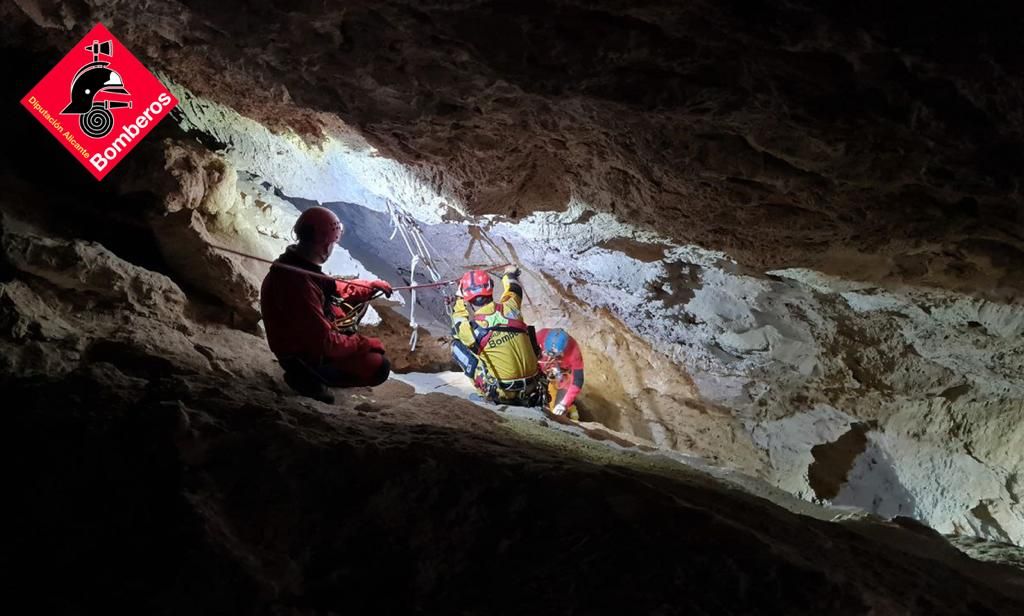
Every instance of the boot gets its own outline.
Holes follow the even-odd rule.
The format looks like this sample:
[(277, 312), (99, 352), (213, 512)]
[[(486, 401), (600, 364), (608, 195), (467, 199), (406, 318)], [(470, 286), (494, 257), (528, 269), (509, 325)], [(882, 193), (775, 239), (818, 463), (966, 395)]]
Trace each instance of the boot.
[(314, 373), (307, 370), (297, 370), (293, 369), (285, 372), (284, 379), (286, 383), (292, 390), (301, 395), (328, 404), (332, 404), (336, 401), (333, 394)]

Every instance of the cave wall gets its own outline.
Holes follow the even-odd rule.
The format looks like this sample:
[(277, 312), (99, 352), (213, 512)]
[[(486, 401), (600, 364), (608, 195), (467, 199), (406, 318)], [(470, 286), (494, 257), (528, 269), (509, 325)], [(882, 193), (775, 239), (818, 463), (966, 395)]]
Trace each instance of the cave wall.
[[(587, 459), (577, 437), (564, 438), (558, 448), (512, 436), (502, 415), (439, 394), (415, 395), (400, 383), (350, 392), (334, 407), (302, 399), (286, 391), (261, 337), (224, 323), (207, 322), (197, 305), (209, 299), (149, 268), (132, 263), (92, 240), (63, 236), (43, 218), (27, 222), (23, 209), (6, 198), (0, 200), (0, 362), (0, 378), (12, 440), (6, 451), (16, 462), (7, 485), (12, 523), (6, 527), (4, 561), (13, 565), (11, 598), (53, 613), (131, 610), (157, 614), (205, 611), (256, 614), (315, 614), (356, 609), (463, 609), (468, 612), (509, 613), (585, 610), (735, 613), (760, 612), (860, 614), (876, 611), (914, 614), (1014, 613), (1024, 599), (1018, 569), (970, 560), (932, 531), (906, 521), (885, 525), (863, 520), (834, 524), (786, 510), (690, 469), (670, 475), (631, 465), (608, 447), (597, 460)], [(51, 188), (43, 199), (19, 202), (42, 214), (62, 190)]]
[[(423, 194), (394, 203), (419, 217), (426, 235), (440, 250), (445, 275), (453, 277), (467, 267), (512, 262), (526, 265), (531, 318), (540, 326), (566, 326), (582, 341), (591, 363), (590, 385), (583, 401), (596, 420), (659, 445), (695, 454), (768, 477), (782, 488), (806, 498), (859, 507), (881, 514), (918, 516), (944, 532), (977, 533), (1007, 541), (1020, 541), (1022, 525), (1016, 490), (1020, 380), (1010, 359), (1021, 353), (1015, 336), (1022, 313), (1017, 307), (949, 291), (853, 281), (797, 268), (760, 272), (734, 262), (727, 253), (687, 246), (574, 200), (561, 212), (537, 212), (514, 222), (499, 217), (460, 221), (461, 213), (423, 205), (445, 203), (425, 186), (403, 179)], [(374, 264), (378, 274), (398, 283), (407, 279), (407, 254), (383, 210), (394, 196), (392, 181), (410, 175), (306, 176), (300, 181), (286, 178), (318, 167), (318, 153), (299, 149), (275, 160), (275, 191), (303, 207), (314, 197), (349, 198), (377, 194), (365, 204), (336, 204), (360, 259)], [(205, 125), (228, 144), (218, 155), (255, 182), (261, 182), (268, 152), (298, 139), (287, 134), (274, 135), (226, 108), (207, 105), (182, 92), (195, 103), (181, 121), (189, 131)], [(862, 422), (869, 422), (868, 442), (835, 469), (839, 492), (815, 491), (810, 475), (815, 447), (828, 446)], [(421, 294), (420, 323), (432, 315), (434, 335), (443, 333), (445, 321), (438, 295)], [(350, 150), (343, 155), (346, 169), (365, 167), (366, 150)], [(957, 417), (966, 417), (966, 424), (1007, 426), (983, 430), (958, 428)], [(289, 201), (279, 198), (272, 210), (290, 211)]]
[[(35, 49), (65, 48), (72, 32), (102, 20), (149, 64), (204, 99), (225, 104), (275, 131), (293, 129), (304, 146), (330, 153), (338, 139), (350, 147), (368, 147), (408, 167), (408, 173), (455, 209), (517, 217), (536, 210), (561, 210), (572, 197), (679, 242), (728, 251), (734, 260), (762, 269), (802, 266), (869, 281), (945, 286), (954, 281), (968, 291), (1006, 300), (1019, 285), (1021, 242), (1017, 169), (1024, 163), (1019, 6), (1009, 1), (990, 2), (983, 12), (965, 3), (865, 3), (855, 8), (801, 2), (592, 2), (511, 3), (497, 0), (425, 4), (418, 2), (305, 4), (287, 9), (256, 2), (194, 3), (148, 2), (144, 18), (125, 1), (62, 4), (22, 0), (4, 7), (5, 31)], [(961, 272), (956, 264), (981, 260), (1000, 264), (994, 279)]]
[[(122, 2), (50, 4), (25, 0), (0, 7), (5, 37), (22, 47), (6, 71), (36, 72), (83, 29), (100, 19), (173, 86), (182, 103), (173, 127), (151, 136), (95, 198), (118, 204), (121, 223), (153, 239), (154, 248), (110, 248), (153, 266), (173, 284), (154, 287), (198, 322), (219, 321), (258, 336), (255, 292), (261, 269), (204, 247), (212, 239), (269, 257), (286, 242), (295, 199), (353, 203), (380, 212), (391, 200), (426, 224), (457, 223), (462, 264), (510, 258), (526, 264), (538, 322), (569, 325), (595, 359), (596, 395), (610, 425), (668, 447), (689, 450), (759, 473), (803, 497), (920, 517), (937, 528), (1020, 542), (1024, 534), (1019, 499), (1021, 392), (1020, 306), (1022, 233), (1017, 172), (1023, 159), (1018, 15), (997, 2), (986, 11), (928, 7), (927, 28), (918, 25), (921, 7), (812, 10), (798, 1), (754, 10), (736, 3), (649, 4), (469, 2), (455, 6), (405, 3), (298, 6), (288, 12), (258, 3), (147, 3), (145, 17)], [(76, 321), (64, 328), (15, 317), (12, 370), (61, 370), (26, 358), (41, 339), (67, 341), (91, 325)], [(24, 237), (49, 235), (4, 219), (9, 267), (31, 274), (35, 266)], [(93, 239), (64, 234), (48, 251), (77, 255), (117, 244), (93, 228)], [(17, 314), (36, 314), (68, 299), (11, 286)], [(89, 272), (72, 273), (69, 289), (101, 293)], [(341, 252), (337, 270), (369, 272)], [(560, 40), (581, 28), (592, 34), (570, 48)], [(80, 342), (60, 342), (62, 356), (87, 350)], [(132, 303), (136, 282), (112, 285)], [(199, 369), (205, 366), (183, 340), (181, 353)], [(129, 280), (109, 266), (102, 280)], [(140, 198), (144, 217), (129, 211)]]

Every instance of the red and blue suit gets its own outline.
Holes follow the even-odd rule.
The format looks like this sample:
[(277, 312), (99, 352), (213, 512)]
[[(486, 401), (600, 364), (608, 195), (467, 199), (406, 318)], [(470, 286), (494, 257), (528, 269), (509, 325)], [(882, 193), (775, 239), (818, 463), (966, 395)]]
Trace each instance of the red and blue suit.
[(574, 403), (584, 384), (584, 360), (578, 343), (561, 329), (546, 329), (537, 330), (537, 342), (542, 352), (538, 363), (548, 378), (549, 396), (549, 410), (553, 410), (558, 405), (562, 405), (572, 419), (578, 419), (578, 413)]

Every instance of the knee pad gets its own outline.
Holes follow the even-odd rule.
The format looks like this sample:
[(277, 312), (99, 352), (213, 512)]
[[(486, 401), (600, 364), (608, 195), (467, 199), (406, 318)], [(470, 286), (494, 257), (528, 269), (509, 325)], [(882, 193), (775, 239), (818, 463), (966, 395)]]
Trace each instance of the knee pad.
[(391, 369), (390, 361), (386, 358), (382, 358), (382, 362), (372, 378), (372, 385), (379, 385), (385, 382), (389, 377)]

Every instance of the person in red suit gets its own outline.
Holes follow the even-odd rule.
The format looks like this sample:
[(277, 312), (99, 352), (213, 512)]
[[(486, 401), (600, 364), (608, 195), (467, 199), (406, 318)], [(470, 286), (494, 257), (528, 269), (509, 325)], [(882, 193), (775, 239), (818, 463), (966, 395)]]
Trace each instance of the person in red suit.
[(580, 419), (574, 403), (583, 386), (584, 380), (584, 364), (582, 354), (577, 342), (562, 329), (554, 328), (552, 329), (542, 329), (537, 332), (537, 342), (542, 351), (539, 360), (540, 367), (548, 378), (549, 398), (549, 410), (555, 415), (567, 415), (574, 420)]
[[(360, 335), (338, 326), (338, 319), (344, 316), (337, 305), (337, 298), (350, 305), (358, 305), (369, 300), (378, 292), (390, 297), (392, 290), (388, 282), (359, 280), (343, 281), (323, 277), (322, 267), (343, 235), (343, 227), (335, 214), (326, 208), (312, 206), (301, 214), (293, 228), (298, 244), (290, 245), (271, 267), (262, 284), (260, 302), (269, 347), (284, 368), (286, 383), (300, 394), (326, 401), (334, 400), (327, 387), (375, 386), (383, 383), (390, 375), (390, 364), (380, 339)], [(304, 275), (292, 268), (304, 270), (316, 275)]]

